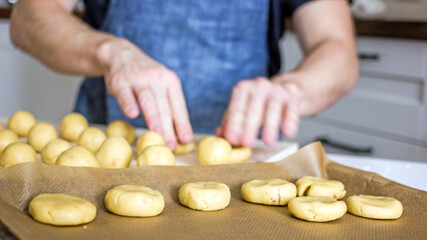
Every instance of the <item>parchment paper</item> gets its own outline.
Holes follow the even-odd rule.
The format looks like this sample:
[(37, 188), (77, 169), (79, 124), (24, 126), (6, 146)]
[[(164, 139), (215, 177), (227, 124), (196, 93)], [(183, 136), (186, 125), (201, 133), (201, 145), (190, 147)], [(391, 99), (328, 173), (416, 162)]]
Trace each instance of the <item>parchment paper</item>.
[[(320, 143), (314, 143), (305, 147), (293, 155), (276, 163), (249, 163), (214, 166), (156, 166), (115, 170), (56, 166), (39, 163), (27, 163), (0, 170), (0, 220), (17, 236), (22, 239), (427, 239), (427, 192), (410, 188), (388, 180), (376, 174), (346, 167), (328, 160)], [(403, 203), (404, 213), (399, 220), (374, 220), (357, 217), (348, 213), (341, 219), (326, 223), (313, 223), (299, 220), (291, 216), (287, 207), (267, 206), (248, 203), (241, 200), (240, 187), (242, 183), (254, 179), (282, 178), (293, 182), (298, 178), (306, 175), (310, 175), (339, 180), (345, 184), (348, 196), (355, 194), (369, 194), (395, 197)], [(28, 202), (39, 193), (67, 193), (87, 199), (96, 205), (98, 209), (96, 219), (89, 224), (72, 227), (58, 227), (42, 224), (35, 221), (28, 215)], [(160, 191), (165, 196), (166, 206), (161, 216), (149, 218), (130, 218), (113, 215), (106, 210), (103, 204), (103, 198), (108, 189), (121, 184), (138, 184), (147, 186)], [(225, 210), (214, 212), (201, 212), (192, 210), (180, 205), (177, 197), (178, 189), (182, 184), (196, 181), (216, 181), (226, 183), (232, 191), (232, 199), (230, 204)]]

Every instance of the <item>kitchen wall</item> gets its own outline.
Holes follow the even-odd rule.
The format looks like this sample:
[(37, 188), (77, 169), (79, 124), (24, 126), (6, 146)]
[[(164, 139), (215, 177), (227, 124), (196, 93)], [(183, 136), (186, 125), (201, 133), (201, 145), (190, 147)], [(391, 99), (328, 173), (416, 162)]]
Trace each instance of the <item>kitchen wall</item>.
[(76, 93), (82, 77), (76, 76), (69, 76), (53, 72), (31, 57), (13, 47), (9, 37), (9, 20), (0, 20), (0, 116), (9, 116), (17, 110), (22, 109), (30, 110), (37, 118), (52, 121), (60, 121), (63, 116), (72, 110)]

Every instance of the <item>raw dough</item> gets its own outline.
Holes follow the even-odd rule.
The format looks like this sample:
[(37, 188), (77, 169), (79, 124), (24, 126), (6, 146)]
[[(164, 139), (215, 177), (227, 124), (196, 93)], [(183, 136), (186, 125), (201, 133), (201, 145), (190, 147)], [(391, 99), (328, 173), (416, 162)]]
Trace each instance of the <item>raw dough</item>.
[(137, 142), (137, 147), (136, 145), (137, 151), (137, 155), (139, 156), (146, 147), (154, 145), (164, 145), (165, 143), (163, 137), (159, 134), (153, 131), (147, 131), (146, 133), (142, 134), (139, 138)]
[(128, 141), (129, 144), (132, 144), (135, 139), (135, 135), (136, 135), (134, 127), (128, 123), (122, 120), (116, 120), (108, 125), (106, 132), (107, 137), (120, 136), (124, 138)]
[(19, 142), (15, 142), (17, 143), (12, 143), (6, 147), (2, 153), (0, 155), (0, 166), (4, 168), (6, 168), (20, 163), (29, 162), (36, 162), (37, 160), (36, 153), (32, 147), (27, 144)]
[(19, 142), (19, 138), (17, 134), (16, 133), (12, 131), (7, 129), (2, 129), (4, 130), (0, 130), (0, 155), (6, 147), (10, 144), (15, 142)]
[(105, 205), (108, 210), (113, 213), (118, 215), (134, 217), (149, 217), (159, 215), (164, 210), (165, 203), (163, 195), (159, 192), (154, 190), (147, 187), (135, 185), (121, 185), (113, 188), (109, 190), (105, 196)]
[(181, 204), (195, 210), (208, 211), (213, 211), (220, 210), (225, 208), (229, 205), (231, 197), (230, 190), (226, 184), (215, 182), (198, 182), (194, 183), (187, 183), (181, 186), (179, 190), (179, 200)]
[(151, 146), (145, 147), (141, 154), (137, 159), (137, 165), (138, 167), (154, 165), (175, 165), (175, 157), (171, 151), (167, 146), (163, 145), (155, 145)]
[(0, 130), (3, 130), (4, 129), (2, 124), (0, 122)]
[(234, 148), (233, 146), (230, 158), (230, 163), (239, 163), (247, 161), (250, 157), (252, 153), (252, 152), (251, 148), (245, 147), (238, 147)]
[(72, 147), (72, 145), (67, 141), (63, 139), (54, 139), (50, 141), (49, 141), (43, 149), (42, 149), (40, 154), (43, 161), (44, 162), (48, 164), (55, 164), (58, 156), (63, 152), (68, 149)]
[(29, 213), (36, 221), (47, 224), (63, 226), (70, 225), (77, 225), (91, 222), (96, 217), (96, 208), (93, 204), (86, 200), (81, 198), (66, 194), (41, 194), (32, 199), (29, 205)]
[(288, 208), (291, 214), (296, 217), (305, 220), (315, 222), (323, 222), (335, 220), (342, 217), (346, 213), (347, 209), (346, 205), (344, 201), (338, 201), (334, 198), (330, 197), (297, 197), (290, 200), (288, 204)]
[(130, 165), (132, 158), (132, 149), (129, 143), (122, 137), (118, 136), (113, 136), (115, 137), (110, 137), (105, 140), (96, 154), (96, 158), (102, 168), (126, 168)]
[(82, 115), (78, 113), (70, 113), (63, 118), (60, 125), (60, 133), (63, 138), (69, 141), (76, 142), (81, 133), (87, 128), (88, 128), (88, 123), (85, 117)]
[(346, 192), (344, 184), (338, 181), (334, 180), (329, 180), (310, 176), (306, 176), (297, 180), (296, 184), (297, 188), (297, 192), (298, 196), (317, 196), (332, 197), (337, 199), (341, 199), (345, 196)]
[(40, 152), (46, 145), (48, 142), (59, 137), (56, 130), (54, 126), (50, 124), (42, 122), (34, 125), (30, 130), (27, 137), (28, 144), (29, 144), (33, 147), (36, 152)]
[(249, 202), (262, 204), (269, 205), (286, 205), (291, 199), (296, 197), (296, 188), (294, 184), (284, 180), (280, 179), (270, 179), (266, 180), (254, 180), (244, 183), (241, 188), (241, 194), (243, 199)]
[(199, 143), (197, 151), (197, 156), (198, 162), (202, 165), (208, 165), (225, 164), (230, 162), (230, 158), (232, 150), (231, 144), (227, 141), (225, 139), (213, 136), (210, 136), (205, 138)]
[(390, 197), (386, 197), (366, 195), (356, 195), (348, 197), (346, 201), (348, 212), (358, 216), (369, 218), (378, 219), (398, 219), (402, 215), (403, 209), (401, 202), (394, 198)]
[(60, 154), (57, 159), (56, 164), (59, 165), (67, 166), (88, 167), (100, 167), (100, 166), (93, 153), (90, 152), (90, 151), (83, 147), (78, 146), (74, 146)]
[(193, 152), (195, 150), (196, 146), (197, 145), (193, 142), (190, 143), (186, 144), (184, 144), (178, 143), (176, 148), (174, 152), (174, 154), (178, 155), (182, 155)]
[(26, 111), (17, 111), (9, 118), (8, 123), (8, 128), (13, 131), (19, 136), (21, 137), (25, 137), (27, 136), (29, 131), (36, 123), (36, 121), (34, 117), (30, 112)]
[(77, 141), (77, 145), (80, 146), (84, 147), (91, 151), (91, 152), (95, 154), (98, 151), (102, 144), (106, 139), (107, 138), (105, 134), (101, 129), (94, 127), (89, 127), (83, 131), (80, 135)]

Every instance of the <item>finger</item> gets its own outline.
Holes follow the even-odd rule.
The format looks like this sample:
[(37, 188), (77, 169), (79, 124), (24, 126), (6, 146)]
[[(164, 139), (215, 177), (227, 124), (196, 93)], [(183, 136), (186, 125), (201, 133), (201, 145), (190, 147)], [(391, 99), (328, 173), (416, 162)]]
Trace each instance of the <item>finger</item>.
[(168, 98), (171, 108), (173, 119), (174, 124), (176, 132), (179, 142), (184, 143), (189, 143), (193, 141), (193, 132), (189, 118), (184, 96), (182, 91), (182, 87), (178, 78), (175, 74), (172, 74), (167, 81), (171, 83), (168, 87)]
[(218, 127), (215, 131), (215, 135), (219, 137), (223, 137), (223, 127), (222, 126)]
[(244, 120), (246, 113), (246, 107), (248, 103), (249, 96), (251, 89), (251, 81), (241, 81), (234, 87), (231, 98), (229, 107), (226, 114), (224, 118), (224, 137), (233, 145), (240, 145), (241, 143)]
[(284, 136), (291, 139), (295, 137), (297, 134), (300, 120), (299, 111), (298, 104), (299, 106), (299, 91), (295, 85), (291, 84), (290, 84), (286, 86), (285, 85), (285, 90), (289, 93), (286, 107), (284, 108), (284, 112), (282, 122), (282, 126), (281, 126)]
[(265, 144), (271, 145), (277, 142), (280, 125), (280, 122), (282, 117), (282, 113), (285, 95), (286, 95), (286, 91), (279, 85), (275, 84), (273, 87), (273, 93), (267, 103), (267, 109), (265, 115), (262, 135), (262, 139)]
[(106, 77), (106, 85), (108, 90), (117, 100), (120, 107), (125, 115), (130, 118), (135, 118), (139, 115), (139, 111), (134, 94), (131, 88), (124, 80), (117, 77), (109, 79), (108, 78), (110, 77)]
[(221, 121), (221, 125), (216, 129), (216, 136), (220, 137), (224, 137), (224, 133), (225, 123), (228, 113), (228, 111), (226, 111), (223, 116)]
[(169, 100), (167, 94), (167, 88), (164, 80), (162, 75), (162, 79), (154, 79), (150, 81), (150, 87), (155, 99), (158, 113), (161, 121), (164, 132), (163, 131), (163, 136), (165, 140), (166, 145), (173, 150), (176, 148), (177, 142), (173, 125), (172, 117), (171, 112), (171, 108), (169, 104)]
[(137, 94), (138, 102), (142, 111), (145, 120), (147, 124), (148, 129), (156, 132), (162, 135), (163, 135), (163, 130), (162, 123), (158, 114), (157, 109), (156, 103), (153, 95), (149, 89), (147, 88), (142, 88)]
[(254, 147), (255, 143), (263, 117), (266, 100), (267, 96), (270, 92), (271, 84), (269, 81), (264, 78), (258, 78), (255, 82), (255, 87), (252, 91), (250, 96), (250, 100), (246, 116), (245, 126), (242, 141), (241, 139), (242, 145), (249, 147)]
[(117, 93), (116, 97), (118, 101), (119, 105), (126, 117), (133, 119), (137, 117), (139, 115), (139, 111), (134, 94), (130, 87), (124, 87)]

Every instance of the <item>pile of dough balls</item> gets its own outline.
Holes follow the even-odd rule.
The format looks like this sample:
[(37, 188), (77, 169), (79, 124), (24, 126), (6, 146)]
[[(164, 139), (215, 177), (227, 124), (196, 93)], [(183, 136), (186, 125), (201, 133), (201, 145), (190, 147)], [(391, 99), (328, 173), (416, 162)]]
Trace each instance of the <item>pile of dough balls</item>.
[(247, 161), (250, 157), (252, 153), (251, 148), (243, 147), (233, 148), (229, 142), (223, 138), (218, 137), (214, 136), (210, 136), (203, 139), (199, 144), (197, 150), (197, 156), (198, 162), (202, 165), (214, 165), (232, 163), (237, 163)]
[(34, 132), (31, 136), (31, 140), (33, 136), (40, 133), (42, 135), (41, 140), (37, 142), (33, 141), (28, 141), (28, 144), (21, 142), (20, 137), (29, 139), (31, 130), (37, 126), (36, 121), (33, 115), (27, 111), (16, 111), (8, 120), (7, 125), (7, 129), (4, 129), (3, 125), (0, 124), (0, 167), (6, 168), (18, 164), (28, 162), (36, 162), (37, 158), (36, 151), (41, 151), (40, 146), (49, 138), (44, 138), (50, 133), (45, 134), (41, 133), (38, 128)]
[[(95, 126), (90, 126), (86, 118), (78, 113), (71, 113), (64, 116), (60, 122), (59, 131), (52, 124), (44, 122), (37, 122), (34, 116), (29, 111), (16, 111), (9, 119), (7, 123), (8, 129), (0, 128), (0, 154), (11, 143), (20, 142), (20, 138), (26, 138), (26, 142), (39, 154), (44, 163), (67, 166), (84, 167), (119, 168), (128, 168), (134, 158), (131, 144), (135, 141), (136, 133), (134, 127), (127, 122), (122, 120), (113, 121), (106, 127), (106, 132)], [(178, 143), (176, 149), (172, 152), (165, 144), (163, 137), (154, 131), (147, 131), (138, 138), (136, 144), (136, 165), (140, 167), (156, 165), (176, 165), (175, 156), (191, 153), (196, 150), (196, 142), (191, 142), (186, 144)], [(211, 136), (203, 139), (197, 149), (197, 159), (201, 165), (208, 165), (243, 162), (249, 159), (252, 153), (251, 148), (241, 147), (232, 147), (230, 143), (222, 138)], [(12, 166), (10, 163), (3, 166)]]

